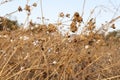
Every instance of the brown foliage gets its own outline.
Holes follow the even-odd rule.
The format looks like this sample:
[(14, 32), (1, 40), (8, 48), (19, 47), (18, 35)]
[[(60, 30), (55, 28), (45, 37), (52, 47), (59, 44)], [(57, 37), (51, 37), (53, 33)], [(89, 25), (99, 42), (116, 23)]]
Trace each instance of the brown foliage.
[(55, 32), (57, 29), (55, 25), (51, 24), (49, 24), (48, 27), (48, 31), (51, 32)]
[(19, 28), (17, 22), (18, 21), (13, 21), (3, 17), (0, 17), (0, 31), (5, 30), (10, 30), (8, 31), (13, 30), (15, 30)]
[[(59, 15), (60, 19), (61, 17), (62, 19), (60, 22), (58, 20), (57, 26), (51, 23), (47, 25), (44, 24), (45, 17), (43, 16), (42, 5), (42, 1), (41, 4), (41, 12), (42, 16), (41, 19), (43, 23), (42, 25), (40, 24), (36, 27), (35, 28), (36, 24), (33, 23), (32, 20), (28, 23), (30, 28), (26, 30), (24, 29), (18, 29), (17, 22), (1, 17), (0, 28), (0, 80), (112, 80), (110, 79), (119, 80), (120, 78), (120, 54), (119, 56), (120, 50), (120, 39), (119, 35), (115, 32), (112, 33), (106, 36), (105, 35), (104, 33), (98, 33), (103, 31), (104, 32), (108, 30), (109, 26), (114, 29), (115, 29), (115, 24), (113, 24), (116, 20), (120, 18), (120, 16), (116, 17), (116, 18), (109, 21), (109, 23), (104, 25), (97, 30), (95, 30), (96, 26), (95, 24), (96, 22), (94, 18), (91, 18), (88, 22), (84, 23), (87, 24), (84, 26), (85, 30), (80, 34), (70, 35), (68, 32), (67, 36), (63, 36), (59, 31), (57, 28), (59, 25), (63, 25), (62, 23), (63, 18), (65, 17), (69, 18), (71, 14), (67, 14), (65, 15), (62, 11)], [(70, 31), (74, 33), (77, 32), (80, 25), (83, 21), (83, 17), (77, 12), (75, 12), (71, 21), (70, 27)], [(32, 12), (32, 7), (36, 7), (38, 3), (33, 3), (32, 6), (28, 5), (29, 0), (27, 0), (27, 3), (24, 9), (28, 12), (26, 21), (26, 23), (29, 18), (31, 10)], [(7, 15), (10, 15), (18, 11), (20, 12), (23, 10), (20, 5), (17, 11), (13, 12)], [(104, 30), (104, 27), (107, 27), (107, 30)], [(9, 0), (5, 0), (5, 2), (11, 1)]]
[[(13, 80), (16, 79), (20, 79), (29, 80), (27, 79), (34, 80), (39, 79), (46, 80), (44, 79), (53, 80), (57, 80), (62, 79), (69, 80), (73, 79), (80, 80), (88, 79), (89, 80), (99, 79), (110, 78), (111, 76), (120, 75), (119, 68), (120, 57), (119, 54), (120, 49), (119, 48), (119, 40), (111, 39), (106, 40), (104, 36), (101, 34), (96, 34), (91, 32), (89, 35), (69, 35), (69, 37), (63, 36), (57, 32), (54, 25), (52, 24), (47, 25), (49, 26), (43, 25), (39, 25), (39, 27), (35, 28), (32, 30), (26, 30), (28, 31), (21, 30), (11, 31), (13, 32), (4, 31), (0, 32), (0, 79), (4, 80), (7, 79)], [(50, 31), (50, 33), (46, 32)]]

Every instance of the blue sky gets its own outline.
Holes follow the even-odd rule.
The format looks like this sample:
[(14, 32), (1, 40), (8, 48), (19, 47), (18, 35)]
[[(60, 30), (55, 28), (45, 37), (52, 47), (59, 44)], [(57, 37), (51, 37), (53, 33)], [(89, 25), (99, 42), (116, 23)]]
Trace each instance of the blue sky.
[[(99, 24), (106, 22), (104, 21), (108, 21), (115, 17), (120, 15), (120, 8), (119, 10), (120, 4), (120, 0), (86, 0), (85, 5), (83, 19), (84, 17), (84, 21), (86, 21), (90, 15), (90, 13), (96, 6), (97, 8), (95, 10), (94, 14), (90, 17), (96, 17), (97, 23), (97, 25), (101, 25)], [(45, 18), (50, 19), (49, 23), (50, 22), (54, 22), (57, 21), (58, 15), (60, 12), (69, 13), (72, 15), (75, 13), (73, 12), (79, 12), (81, 14), (83, 10), (83, 4), (84, 0), (44, 0), (42, 1), (43, 9), (43, 13)], [(21, 6), (23, 8), (25, 7), (27, 0), (14, 0), (12, 1), (7, 3), (0, 6), (0, 16), (4, 16), (6, 14), (14, 11), (17, 10), (18, 6)], [(37, 19), (37, 17), (41, 17), (40, 4), (40, 0), (29, 0), (29, 3), (27, 4), (31, 4), (30, 5), (34, 3), (35, 2), (37, 2), (38, 6), (35, 8), (33, 8), (30, 18), (31, 20), (32, 18), (33, 22), (39, 22), (41, 21)], [(13, 19), (16, 19), (20, 22), (18, 23), (23, 23), (25, 21), (26, 17), (26, 12), (24, 11), (22, 12), (18, 12), (14, 14), (13, 14), (10, 16), (9, 17)], [(120, 28), (119, 24), (119, 23), (116, 24), (119, 26), (118, 28)], [(4, 0), (0, 0), (0, 2), (2, 1), (6, 1)], [(116, 13), (117, 8), (118, 10)], [(119, 22), (120, 21), (119, 19), (118, 23)]]

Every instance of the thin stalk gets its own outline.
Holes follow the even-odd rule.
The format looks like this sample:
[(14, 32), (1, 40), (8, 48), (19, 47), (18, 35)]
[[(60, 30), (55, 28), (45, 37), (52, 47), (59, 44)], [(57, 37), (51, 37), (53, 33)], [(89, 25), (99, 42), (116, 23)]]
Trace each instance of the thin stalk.
[(84, 13), (84, 11), (86, 0), (84, 0), (83, 5), (82, 12), (81, 16), (83, 17)]
[(42, 19), (41, 17), (42, 21), (42, 24), (44, 24), (44, 20), (43, 13), (42, 2), (42, 0), (40, 0), (40, 4), (41, 10), (41, 15)]

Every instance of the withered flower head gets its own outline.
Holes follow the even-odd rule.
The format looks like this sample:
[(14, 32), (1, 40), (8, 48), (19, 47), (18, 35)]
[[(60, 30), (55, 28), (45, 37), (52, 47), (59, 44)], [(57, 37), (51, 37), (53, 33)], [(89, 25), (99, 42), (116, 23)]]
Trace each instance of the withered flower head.
[(79, 17), (80, 16), (78, 12), (75, 12), (74, 15), (74, 17)]
[(59, 15), (59, 17), (63, 17), (62, 18), (64, 17), (64, 13), (62, 11)]
[(33, 3), (33, 5), (32, 6), (36, 7), (37, 5), (37, 3)]
[(83, 20), (83, 18), (82, 17), (78, 17), (77, 20), (77, 22), (81, 23)]
[(76, 22), (80, 23), (84, 20), (83, 19), (79, 14), (80, 13), (76, 12), (75, 11), (73, 21), (78, 21)]
[(21, 6), (19, 6), (18, 9), (19, 12), (23, 11), (22, 10)]
[(116, 29), (115, 24), (112, 24), (111, 28), (115, 29), (115, 27)]
[(29, 12), (31, 11), (30, 6), (28, 5), (26, 5), (25, 10)]
[(57, 30), (55, 25), (51, 24), (49, 24), (48, 27), (48, 31), (51, 32), (55, 32)]
[(77, 28), (76, 24), (78, 24), (76, 22), (72, 22), (70, 25), (70, 31), (75, 32), (76, 32), (78, 28)]
[(69, 18), (70, 18), (70, 14), (66, 14), (66, 17)]

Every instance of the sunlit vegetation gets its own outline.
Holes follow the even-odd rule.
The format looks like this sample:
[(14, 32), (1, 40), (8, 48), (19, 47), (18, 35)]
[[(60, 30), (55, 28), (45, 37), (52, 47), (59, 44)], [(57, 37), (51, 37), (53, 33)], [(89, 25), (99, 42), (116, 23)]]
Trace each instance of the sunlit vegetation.
[[(29, 23), (27, 20), (29, 16), (29, 12), (32, 12), (31, 7), (36, 7), (38, 3), (33, 3), (33, 5), (30, 5), (26, 4), (24, 9), (23, 9), (19, 6), (18, 5), (18, 10), (15, 12), (21, 12), (24, 10), (28, 12), (25, 24), (28, 22), (28, 28), (26, 29), (23, 28), (24, 24), (22, 26), (17, 23), (17, 21), (13, 21), (5, 17), (1, 17), (0, 20), (0, 80), (119, 80), (120, 78), (120, 30), (115, 30), (115, 26), (114, 22), (120, 18), (119, 16), (113, 19), (107, 23), (102, 25), (100, 28), (96, 28), (96, 23), (95, 18), (91, 18), (86, 22), (82, 21), (85, 19), (79, 14), (81, 13), (76, 12), (73, 14), (64, 14), (64, 12), (59, 13), (59, 18), (69, 18), (70, 16), (74, 16), (69, 20), (70, 24), (68, 24), (69, 28), (69, 32), (74, 33), (74, 34), (66, 33), (63, 35), (60, 31), (59, 29), (60, 25), (66, 26), (63, 24), (66, 22), (59, 21), (55, 23), (44, 24), (45, 17), (44, 19), (43, 15), (41, 19), (43, 22), (39, 24), (32, 23), (32, 19)], [(81, 33), (77, 34), (75, 34), (79, 29), (82, 27)], [(112, 28), (116, 31), (113, 31), (108, 33), (107, 31)], [(10, 0), (6, 1), (4, 4)], [(7, 15), (7, 16), (11, 14), (11, 13)], [(85, 26), (80, 26), (83, 25)]]

